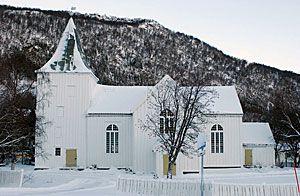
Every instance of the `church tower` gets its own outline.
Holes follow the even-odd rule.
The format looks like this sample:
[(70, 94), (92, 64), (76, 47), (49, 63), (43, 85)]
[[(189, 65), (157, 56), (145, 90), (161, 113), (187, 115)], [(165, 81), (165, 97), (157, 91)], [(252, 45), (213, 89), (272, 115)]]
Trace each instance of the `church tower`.
[(37, 75), (37, 115), (42, 118), (45, 132), (44, 136), (36, 136), (36, 143), (42, 148), (36, 147), (36, 167), (82, 167), (86, 166), (86, 116), (86, 112), (90, 104), (92, 93), (97, 84), (98, 79), (86, 65), (84, 55), (73, 19), (70, 18), (60, 40), (56, 50), (51, 59), (42, 67), (36, 71)]

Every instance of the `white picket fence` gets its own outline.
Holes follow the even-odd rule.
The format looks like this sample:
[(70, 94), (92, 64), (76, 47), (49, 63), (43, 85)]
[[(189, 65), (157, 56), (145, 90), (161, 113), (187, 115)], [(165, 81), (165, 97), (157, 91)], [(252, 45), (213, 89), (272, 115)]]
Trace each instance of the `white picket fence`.
[[(196, 196), (200, 195), (200, 185), (199, 181), (193, 180), (182, 180), (150, 179), (151, 178), (140, 179), (124, 177), (119, 177), (117, 183), (117, 189), (122, 192), (135, 193), (147, 195), (174, 196)], [(210, 183), (206, 183), (204, 189), (204, 195), (207, 196), (298, 196), (297, 189), (296, 185), (288, 184), (230, 184)]]
[(20, 187), (22, 186), (23, 178), (23, 170), (13, 170), (1, 171), (0, 169), (0, 187)]

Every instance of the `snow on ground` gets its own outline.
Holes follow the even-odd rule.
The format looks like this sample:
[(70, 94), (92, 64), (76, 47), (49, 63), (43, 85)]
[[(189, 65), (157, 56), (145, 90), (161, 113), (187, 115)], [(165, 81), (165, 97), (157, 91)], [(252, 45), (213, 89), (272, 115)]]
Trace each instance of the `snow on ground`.
[[(0, 188), (0, 195), (70, 195), (74, 196), (81, 195), (122, 196), (128, 196), (130, 195), (135, 196), (131, 193), (122, 193), (116, 190), (116, 183), (118, 176), (127, 176), (139, 178), (152, 178), (152, 176), (127, 174), (127, 173), (115, 169), (107, 170), (93, 170), (87, 169), (83, 171), (62, 170), (54, 169), (38, 171), (34, 171), (32, 166), (18, 166), (18, 169), (24, 168), (24, 182), (22, 188)], [(220, 183), (236, 183), (259, 184), (265, 183), (268, 184), (295, 184), (295, 177), (292, 168), (286, 168), (282, 169), (278, 168), (261, 168), (263, 169), (254, 168), (250, 169), (242, 168), (240, 169), (223, 169), (205, 170), (205, 180)], [(195, 174), (176, 176), (175, 179), (195, 179), (199, 178), (199, 175)], [(0, 168), (0, 170), (5, 170), (10, 169), (7, 167)], [(300, 169), (298, 169), (298, 173), (300, 173)]]

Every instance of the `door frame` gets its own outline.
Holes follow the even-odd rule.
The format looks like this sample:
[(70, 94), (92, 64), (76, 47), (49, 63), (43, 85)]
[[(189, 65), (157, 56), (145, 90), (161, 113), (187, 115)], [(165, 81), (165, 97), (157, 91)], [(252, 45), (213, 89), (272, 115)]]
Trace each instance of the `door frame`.
[[(66, 149), (66, 160), (65, 158), (66, 162), (66, 167), (77, 167), (77, 157), (78, 153), (77, 155), (77, 149), (75, 148), (70, 148)], [(68, 164), (68, 160), (69, 162), (68, 157), (68, 150), (70, 152), (75, 151), (75, 154), (74, 161), (76, 163), (72, 164)]]
[(252, 166), (253, 164), (253, 150), (254, 149), (248, 148), (244, 150), (245, 153), (245, 157), (244, 155), (245, 161), (245, 163), (243, 163), (247, 166)]

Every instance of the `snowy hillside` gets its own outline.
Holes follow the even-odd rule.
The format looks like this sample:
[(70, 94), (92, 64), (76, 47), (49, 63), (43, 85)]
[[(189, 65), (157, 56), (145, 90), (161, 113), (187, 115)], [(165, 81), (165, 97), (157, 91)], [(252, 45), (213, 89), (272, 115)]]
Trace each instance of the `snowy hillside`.
[[(188, 78), (190, 68), (197, 67), (203, 74), (207, 85), (236, 85), (241, 99), (245, 114), (245, 120), (264, 120), (263, 115), (276, 88), (283, 88), (287, 85), (292, 85), (295, 90), (295, 95), (300, 94), (300, 75), (253, 63), (226, 55), (221, 51), (194, 37), (170, 30), (152, 20), (142, 19), (125, 19), (96, 15), (85, 15), (77, 13), (73, 15), (87, 60), (102, 84), (133, 85), (153, 85), (167, 73), (175, 79), (189, 83)], [(48, 61), (55, 50), (70, 13), (59, 11), (44, 11), (35, 9), (19, 8), (0, 6), (0, 51), (3, 56), (8, 49), (17, 47), (25, 51), (35, 63), (41, 66)]]

